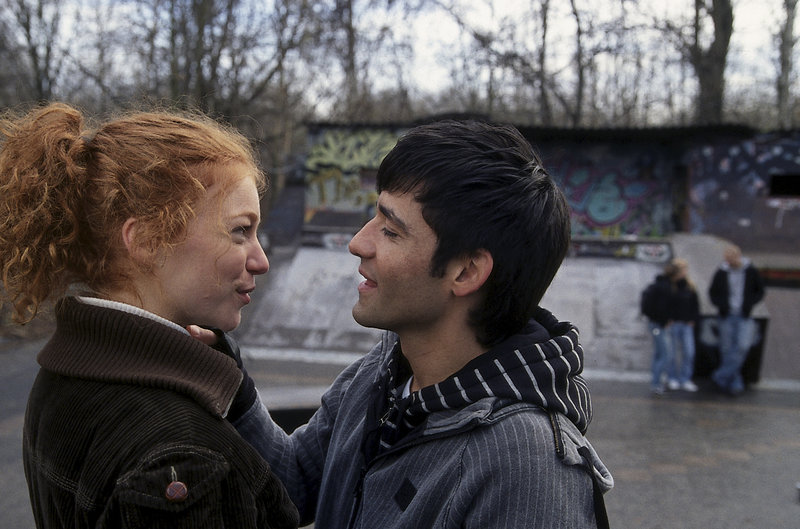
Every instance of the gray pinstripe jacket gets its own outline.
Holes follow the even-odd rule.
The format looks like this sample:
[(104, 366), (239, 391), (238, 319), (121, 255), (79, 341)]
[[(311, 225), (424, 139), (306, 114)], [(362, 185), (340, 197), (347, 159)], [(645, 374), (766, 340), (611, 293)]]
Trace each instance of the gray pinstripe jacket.
[[(396, 336), (388, 332), (367, 356), (345, 369), (322, 398), (322, 406), (307, 424), (288, 436), (271, 419), (260, 401), (233, 425), (265, 458), (284, 483), (301, 514), (302, 523), (315, 522), (315, 529), (364, 528), (572, 528), (595, 527), (594, 491), (605, 492), (613, 486), (612, 477), (578, 427), (552, 402), (547, 409), (540, 403), (488, 395), (454, 408), (432, 411), (421, 427), (369, 461), (364, 460), (364, 441), (371, 421), (383, 413), (375, 409), (385, 405), (374, 390), (386, 376), (387, 360), (396, 343)], [(578, 365), (568, 374), (558, 371), (558, 365), (571, 363), (561, 358), (543, 358), (544, 369), (532, 369), (538, 376), (529, 383), (538, 387), (563, 388), (557, 392), (566, 395), (568, 382), (582, 370), (582, 354), (578, 351)], [(584, 418), (591, 414), (587, 393), (581, 406)], [(554, 349), (567, 356), (576, 352), (566, 350), (563, 340)]]

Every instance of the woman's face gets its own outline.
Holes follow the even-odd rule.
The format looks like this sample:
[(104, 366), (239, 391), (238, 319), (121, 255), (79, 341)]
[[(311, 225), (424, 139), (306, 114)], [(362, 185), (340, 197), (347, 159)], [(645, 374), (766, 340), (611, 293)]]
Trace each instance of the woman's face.
[(166, 255), (154, 269), (160, 288), (153, 307), (145, 308), (182, 326), (192, 324), (212, 326), (228, 332), (237, 327), (241, 320), (241, 309), (251, 301), (250, 295), (255, 287), (255, 276), (268, 272), (269, 262), (257, 238), (257, 230), (260, 220), (259, 196), (253, 178), (248, 175), (245, 166), (234, 165), (221, 167), (218, 171), (232, 173), (218, 175), (217, 181), (235, 181), (221, 196), (220, 184), (213, 185), (197, 206), (197, 216), (189, 223), (187, 238)]

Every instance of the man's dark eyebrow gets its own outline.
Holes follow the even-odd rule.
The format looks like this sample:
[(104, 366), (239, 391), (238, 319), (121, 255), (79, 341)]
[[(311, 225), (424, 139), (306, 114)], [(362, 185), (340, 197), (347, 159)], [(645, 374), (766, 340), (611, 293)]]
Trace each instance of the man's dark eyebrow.
[(409, 229), (405, 222), (400, 219), (394, 212), (393, 210), (381, 204), (378, 204), (377, 207), (381, 214), (388, 220), (393, 224), (397, 226), (400, 230), (406, 233), (409, 233)]

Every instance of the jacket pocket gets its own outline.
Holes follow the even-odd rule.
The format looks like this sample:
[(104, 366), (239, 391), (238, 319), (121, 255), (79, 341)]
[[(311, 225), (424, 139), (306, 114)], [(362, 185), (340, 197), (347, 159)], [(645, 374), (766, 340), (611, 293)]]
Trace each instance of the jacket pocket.
[(176, 528), (225, 527), (224, 487), (230, 470), (229, 464), (220, 454), (201, 447), (181, 445), (173, 445), (150, 452), (137, 467), (123, 475), (118, 481), (114, 495), (114, 501), (122, 527), (131, 528)]

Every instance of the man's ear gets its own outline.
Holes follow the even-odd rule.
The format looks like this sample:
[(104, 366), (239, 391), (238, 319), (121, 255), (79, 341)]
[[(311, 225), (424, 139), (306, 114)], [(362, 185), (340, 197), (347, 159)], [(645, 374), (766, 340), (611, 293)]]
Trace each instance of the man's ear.
[(479, 290), (485, 283), (492, 271), (493, 267), (493, 258), (490, 252), (485, 249), (479, 249), (469, 255), (457, 260), (458, 265), (457, 274), (453, 283), (453, 294), (457, 296), (465, 296), (473, 293)]

